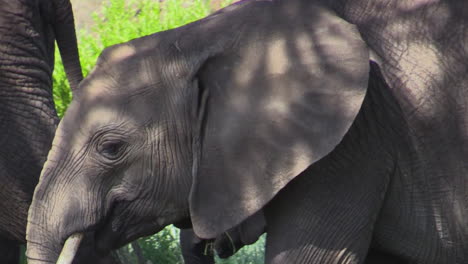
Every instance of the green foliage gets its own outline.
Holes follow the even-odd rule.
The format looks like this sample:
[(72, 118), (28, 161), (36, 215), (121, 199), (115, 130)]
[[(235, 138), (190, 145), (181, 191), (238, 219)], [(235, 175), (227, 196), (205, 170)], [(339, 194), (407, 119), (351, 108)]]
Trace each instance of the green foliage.
[[(148, 260), (150, 260), (154, 263), (183, 264), (179, 242), (179, 230), (172, 226), (168, 226), (158, 234), (137, 240), (142, 249), (144, 257)], [(242, 249), (233, 256), (224, 260), (216, 257), (216, 263), (223, 264), (259, 264), (264, 263), (264, 253), (265, 235), (260, 238), (258, 242), (252, 245), (243, 247)], [(126, 250), (133, 251), (129, 245)], [(132, 263), (137, 263), (133, 261)]]
[(26, 256), (25, 255), (26, 248), (23, 244), (21, 247), (20, 245), (20, 262), (18, 263), (23, 264), (27, 264)]
[[(110, 4), (104, 3), (102, 12), (93, 14), (94, 25), (88, 31), (82, 30), (77, 33), (81, 64), (82, 64), (85, 77), (92, 68), (102, 50), (106, 47), (160, 31), (166, 30), (180, 26), (204, 17), (213, 11), (211, 2), (207, 0), (167, 0), (163, 1), (155, 0), (110, 0)], [(140, 239), (138, 242), (146, 259), (150, 260), (154, 263), (178, 264), (183, 263), (178, 239), (179, 231), (175, 227), (170, 226), (155, 235)], [(54, 92), (54, 99), (59, 117), (63, 115), (72, 97), (58, 51), (56, 57), (56, 65), (53, 76)], [(264, 242), (265, 238), (263, 236), (256, 244), (245, 247), (234, 256), (226, 260), (217, 259), (216, 263), (229, 264), (252, 264), (263, 263)], [(130, 244), (121, 249), (130, 263), (137, 263), (136, 257), (133, 253), (134, 250)], [(232, 0), (217, 1), (220, 7), (228, 5)]]
[(150, 260), (154, 263), (164, 263), (179, 264), (183, 264), (183, 260), (181, 256), (181, 252), (179, 242), (179, 230), (172, 226), (168, 226), (157, 234), (149, 237), (139, 239), (138, 242), (141, 248), (146, 259)]

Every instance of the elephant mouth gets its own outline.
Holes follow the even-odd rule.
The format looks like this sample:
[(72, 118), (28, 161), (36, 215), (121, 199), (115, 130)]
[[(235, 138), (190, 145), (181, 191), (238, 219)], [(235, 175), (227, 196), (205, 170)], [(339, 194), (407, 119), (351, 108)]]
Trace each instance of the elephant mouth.
[(107, 215), (103, 218), (98, 226), (94, 230), (94, 237), (96, 250), (101, 253), (108, 253), (112, 250), (117, 249), (141, 237), (154, 234), (162, 230), (167, 224), (158, 219), (157, 217), (142, 213), (129, 210), (129, 203), (121, 202), (117, 202), (112, 205)]
[(114, 204), (111, 208), (110, 212), (108, 214), (94, 231), (94, 235), (95, 245), (98, 252), (103, 253), (107, 253), (114, 249), (118, 248), (126, 244), (123, 240), (124, 233), (121, 229), (119, 223), (115, 221), (116, 217), (116, 212), (117, 204)]
[(109, 218), (107, 222), (106, 220), (101, 227), (95, 230), (94, 235), (95, 243), (97, 251), (104, 254), (121, 247), (143, 236), (147, 236), (158, 232), (163, 229), (159, 225), (155, 225), (153, 222), (149, 223), (136, 223), (130, 222), (123, 223), (113, 218)]
[(112, 228), (112, 223), (108, 223), (104, 224), (101, 228), (97, 229), (94, 234), (95, 242), (96, 247), (97, 251), (104, 254), (109, 252), (113, 249), (120, 247), (120, 245), (122, 245), (126, 244), (125, 242), (121, 242), (122, 239), (120, 234)]

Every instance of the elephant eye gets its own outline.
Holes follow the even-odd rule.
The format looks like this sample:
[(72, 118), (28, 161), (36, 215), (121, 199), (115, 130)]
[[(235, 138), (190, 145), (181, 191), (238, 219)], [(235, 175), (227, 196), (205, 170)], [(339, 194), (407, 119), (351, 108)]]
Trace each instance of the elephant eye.
[(111, 160), (115, 160), (119, 158), (123, 152), (124, 149), (126, 144), (122, 141), (104, 141), (106, 142), (101, 143), (98, 148), (98, 152), (104, 157), (107, 159)]

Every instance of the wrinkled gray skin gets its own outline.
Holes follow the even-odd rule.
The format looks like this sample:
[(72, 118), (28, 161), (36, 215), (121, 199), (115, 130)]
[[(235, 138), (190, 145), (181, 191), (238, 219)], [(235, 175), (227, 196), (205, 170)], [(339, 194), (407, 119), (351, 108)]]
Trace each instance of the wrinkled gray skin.
[[(325, 1), (299, 0), (243, 1), (202, 20), (180, 28), (137, 39), (105, 50), (92, 73), (82, 82), (64, 118), (61, 122), (31, 206), (27, 236), (30, 264), (55, 261), (67, 237), (78, 231), (95, 231), (96, 242), (103, 252), (145, 235), (159, 231), (162, 227), (190, 216), (197, 237), (212, 238), (235, 226), (264, 206), (268, 232), (266, 250), (266, 263), (362, 263), (369, 249), (410, 263), (468, 263), (467, 199), (467, 151), (468, 59), (466, 37), (468, 3), (464, 1), (346, 0)], [(377, 62), (369, 68), (369, 51)]]
[[(245, 220), (239, 225), (225, 232), (213, 239), (202, 239), (197, 236), (191, 228), (180, 230), (180, 244), (183, 258), (185, 264), (215, 264), (214, 255), (215, 254), (224, 259), (233, 256), (238, 251), (246, 245), (254, 244), (262, 234), (266, 232), (266, 224), (263, 212), (259, 211)], [(408, 263), (399, 257), (374, 249), (370, 249), (365, 259), (365, 263), (370, 264), (388, 264), (399, 263)]]
[(198, 237), (191, 228), (183, 229), (180, 230), (180, 242), (183, 259), (185, 264), (208, 264), (215, 263), (214, 258), (214, 254), (216, 254), (221, 258), (229, 258), (246, 245), (254, 244), (265, 231), (266, 225), (264, 216), (262, 211), (259, 211), (245, 220), (239, 225), (226, 231), (214, 239), (205, 240)]
[[(0, 0), (0, 143), (1, 152), (0, 159), (0, 238), (0, 263), (5, 264), (17, 264), (19, 260), (19, 246), (26, 243), (26, 230), (28, 209), (32, 199), (34, 189), (39, 179), (40, 172), (45, 161), (59, 120), (55, 110), (52, 93), (52, 74), (54, 66), (54, 42), (57, 40), (67, 75), (72, 89), (76, 88), (82, 79), (81, 67), (79, 61), (71, 6), (68, 0)], [(94, 249), (84, 249), (86, 257), (83, 261), (92, 260), (96, 263), (111, 263), (109, 262), (97, 262), (100, 257), (92, 257)]]
[(73, 19), (69, 3), (64, 1), (55, 1), (33, 0), (28, 1), (6, 0), (0, 0), (0, 7), (0, 148), (2, 149), (0, 157), (0, 178), (2, 183), (0, 187), (0, 254), (3, 263), (18, 263), (19, 251), (19, 245), (25, 243), (27, 216), (29, 206), (32, 200), (34, 188), (38, 181), (41, 169), (51, 145), (55, 130), (59, 120), (55, 111), (52, 94), (52, 74), (54, 62), (54, 40), (58, 40), (67, 69), (72, 87), (76, 87), (78, 83), (82, 78), (78, 57)]

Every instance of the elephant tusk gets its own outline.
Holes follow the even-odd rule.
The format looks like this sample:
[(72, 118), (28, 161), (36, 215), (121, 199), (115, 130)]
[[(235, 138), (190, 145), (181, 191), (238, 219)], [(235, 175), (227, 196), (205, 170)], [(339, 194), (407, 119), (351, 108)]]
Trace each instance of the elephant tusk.
[(72, 263), (77, 251), (81, 241), (83, 239), (84, 235), (83, 233), (75, 233), (70, 236), (66, 241), (57, 261), (57, 264), (70, 264)]

